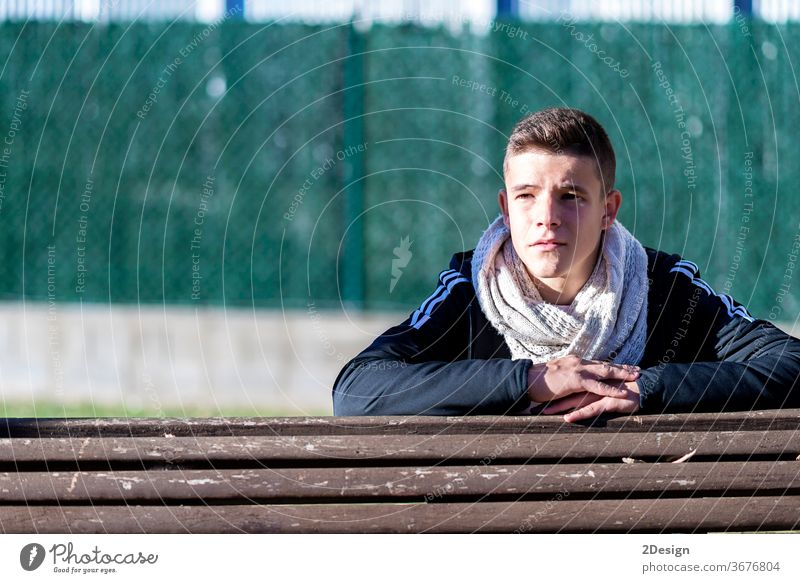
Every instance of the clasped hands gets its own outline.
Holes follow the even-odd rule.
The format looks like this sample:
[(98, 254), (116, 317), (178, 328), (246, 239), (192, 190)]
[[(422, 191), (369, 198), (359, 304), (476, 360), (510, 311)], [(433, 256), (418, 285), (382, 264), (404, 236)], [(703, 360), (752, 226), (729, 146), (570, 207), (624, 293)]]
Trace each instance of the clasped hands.
[(539, 364), (532, 364), (528, 373), (528, 395), (534, 405), (547, 404), (541, 412), (545, 414), (556, 414), (575, 409), (563, 416), (566, 422), (575, 422), (595, 417), (603, 413), (616, 413), (631, 414), (639, 409), (639, 388), (636, 381), (639, 377), (639, 367), (631, 365), (623, 365), (599, 361), (585, 360), (573, 355), (569, 355)]

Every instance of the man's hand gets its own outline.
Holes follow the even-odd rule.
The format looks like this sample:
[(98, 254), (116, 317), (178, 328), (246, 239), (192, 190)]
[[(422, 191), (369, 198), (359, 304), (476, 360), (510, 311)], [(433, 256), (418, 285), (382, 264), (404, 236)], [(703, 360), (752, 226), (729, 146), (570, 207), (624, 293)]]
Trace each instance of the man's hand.
[[(531, 364), (528, 375), (528, 395), (533, 403), (542, 403), (557, 400), (576, 394), (583, 399), (587, 393), (591, 396), (611, 398), (618, 400), (627, 398), (630, 389), (625, 387), (626, 382), (635, 381), (639, 376), (639, 368), (631, 365), (622, 365), (599, 361), (584, 360), (574, 355), (569, 355), (541, 364)], [(573, 401), (582, 403), (588, 406), (591, 402)]]
[(552, 402), (542, 410), (542, 414), (556, 414), (571, 409), (576, 409), (563, 416), (566, 422), (576, 422), (596, 417), (604, 413), (614, 413), (631, 414), (639, 410), (639, 400), (640, 392), (638, 384), (634, 381), (624, 383), (626, 394), (620, 397), (608, 396), (603, 396), (593, 393), (584, 393), (574, 394)]

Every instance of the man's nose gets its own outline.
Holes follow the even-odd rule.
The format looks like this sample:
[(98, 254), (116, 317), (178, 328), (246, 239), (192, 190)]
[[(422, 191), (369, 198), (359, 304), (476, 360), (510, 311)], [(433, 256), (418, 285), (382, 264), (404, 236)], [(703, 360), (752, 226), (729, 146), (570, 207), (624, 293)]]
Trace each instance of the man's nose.
[(560, 212), (558, 202), (553, 196), (545, 195), (538, 197), (535, 212), (535, 220), (538, 226), (554, 227), (560, 225)]

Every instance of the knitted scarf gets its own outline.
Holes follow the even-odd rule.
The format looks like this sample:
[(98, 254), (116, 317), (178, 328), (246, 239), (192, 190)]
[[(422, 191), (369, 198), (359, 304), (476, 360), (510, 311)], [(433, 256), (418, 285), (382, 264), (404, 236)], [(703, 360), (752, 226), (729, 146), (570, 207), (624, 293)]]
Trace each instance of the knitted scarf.
[(571, 354), (587, 359), (602, 360), (623, 364), (638, 364), (643, 356), (646, 336), (648, 280), (646, 252), (640, 243), (616, 220), (607, 230), (601, 242), (602, 249), (592, 274), (569, 306), (557, 306), (544, 301), (515, 251), (508, 230), (500, 215), (483, 234), (474, 252), (472, 263), (472, 279), (480, 306), (490, 322), (505, 338), (514, 360), (527, 359), (540, 363)]

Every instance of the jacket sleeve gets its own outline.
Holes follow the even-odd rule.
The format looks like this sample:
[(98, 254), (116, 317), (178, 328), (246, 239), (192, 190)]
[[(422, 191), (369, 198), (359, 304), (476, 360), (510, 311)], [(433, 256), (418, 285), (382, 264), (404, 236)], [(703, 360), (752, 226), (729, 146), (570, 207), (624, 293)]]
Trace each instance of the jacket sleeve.
[(451, 415), (508, 413), (527, 405), (527, 376), (530, 360), (513, 361), (507, 358), (487, 359), (468, 359), (471, 333), (469, 305), (475, 297), (468, 293), (471, 282), (456, 270), (441, 273), (436, 290), (403, 323), (388, 330), (345, 366), (339, 374), (333, 389), (334, 415)]
[(753, 318), (744, 307), (726, 295), (717, 293), (701, 279), (696, 264), (680, 260), (669, 270), (674, 276), (668, 306), (660, 316), (674, 321), (670, 328), (670, 338), (663, 344), (669, 347), (656, 366), (643, 370), (639, 382), (641, 412), (702, 412), (735, 411), (770, 408), (800, 407), (800, 391), (797, 386), (800, 375), (800, 341), (766, 321)]

